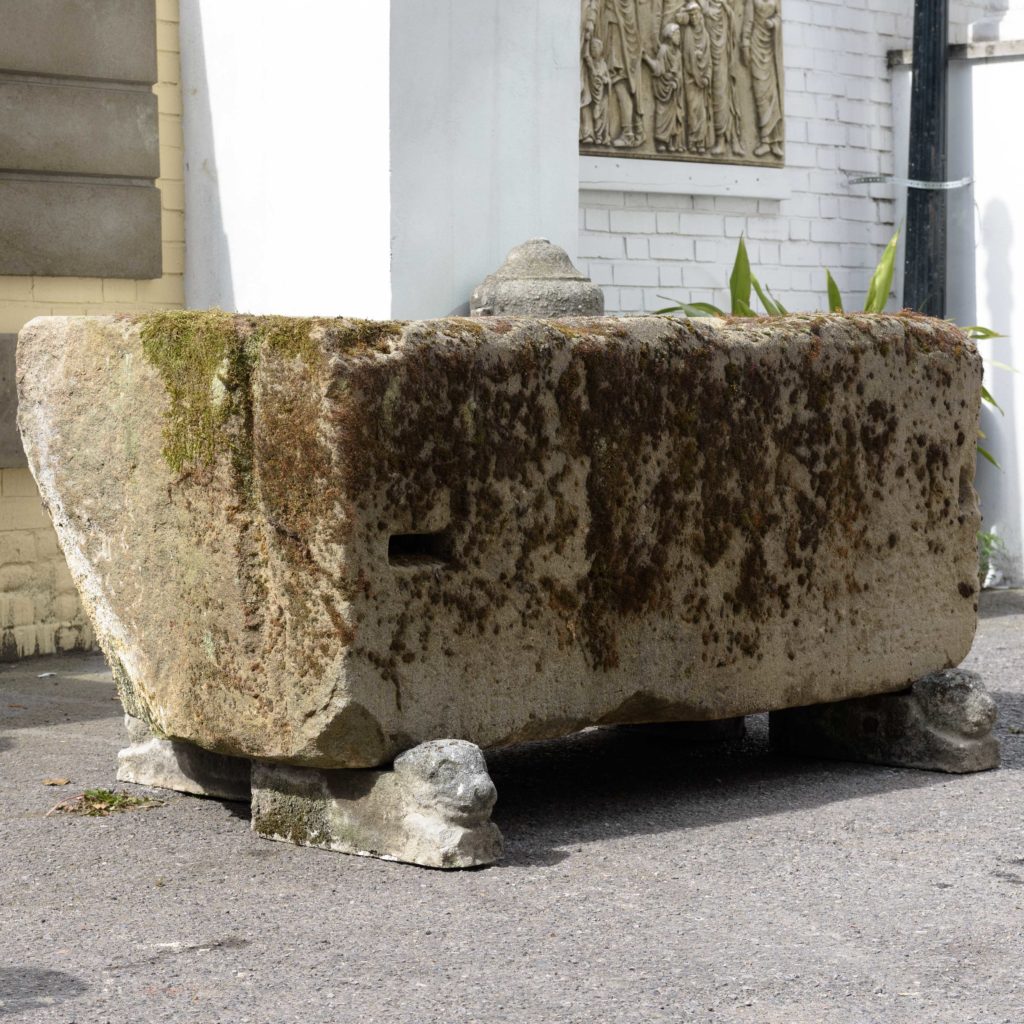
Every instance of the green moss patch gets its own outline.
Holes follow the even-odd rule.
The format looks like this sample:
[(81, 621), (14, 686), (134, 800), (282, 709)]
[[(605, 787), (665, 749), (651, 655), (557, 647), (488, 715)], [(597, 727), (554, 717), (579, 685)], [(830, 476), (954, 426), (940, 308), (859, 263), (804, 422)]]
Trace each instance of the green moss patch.
[(381, 351), (389, 340), (401, 334), (401, 323), (342, 319), (263, 317), (212, 311), (160, 311), (137, 318), (145, 357), (159, 370), (169, 397), (164, 454), (169, 467), (177, 473), (212, 465), (220, 454), (228, 455), (236, 472), (244, 478), (252, 471), (252, 380), (261, 360), (271, 353), (279, 357), (300, 359), (311, 367), (319, 367), (332, 351), (354, 356)]

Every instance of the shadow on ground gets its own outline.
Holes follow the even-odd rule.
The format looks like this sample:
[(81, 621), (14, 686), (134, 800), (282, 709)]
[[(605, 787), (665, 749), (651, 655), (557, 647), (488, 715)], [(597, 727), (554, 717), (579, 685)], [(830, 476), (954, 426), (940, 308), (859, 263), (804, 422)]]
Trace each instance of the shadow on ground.
[[(952, 776), (874, 766), (797, 759), (772, 752), (765, 715), (749, 716), (746, 739), (704, 745), (687, 743), (656, 730), (592, 729), (563, 739), (527, 744), (487, 753), (489, 766), (500, 795), (494, 818), (510, 840), (506, 866), (554, 864), (565, 857), (564, 847), (611, 839), (690, 830), (737, 821), (752, 820), (899, 791), (910, 791), (951, 782)], [(18, 685), (0, 669), (0, 722), (7, 727), (49, 726), (120, 718), (121, 709), (99, 657), (68, 662), (63, 673), (58, 658), (41, 667), (59, 672), (55, 678), (24, 677)], [(992, 691), (1001, 711), (997, 731), (1004, 746), (1003, 771), (1024, 769), (1024, 694), (998, 688)], [(983, 601), (983, 615), (988, 618), (1024, 612), (1024, 592), (997, 592)], [(232, 818), (248, 821), (248, 805), (218, 801)], [(11, 742), (0, 738), (0, 750)]]
[(1024, 590), (987, 590), (982, 593), (978, 613), (979, 619), (984, 620), (1006, 616), (1024, 614)]
[(0, 730), (53, 726), (122, 717), (123, 711), (102, 655), (84, 656), (78, 655), (26, 660), (19, 663), (0, 666)]
[[(0, 1017), (18, 1014), (32, 1010), (43, 1010), (80, 996), (87, 990), (88, 986), (75, 976), (62, 971), (22, 967), (0, 967)], [(62, 1015), (51, 1017), (54, 1021), (72, 1019)]]
[(735, 821), (755, 819), (900, 790), (912, 790), (950, 782), (950, 775), (866, 765), (797, 759), (772, 752), (768, 742), (766, 716), (751, 716), (748, 739), (711, 745), (682, 747), (669, 737), (612, 729), (592, 730), (567, 739), (525, 745), (488, 754), (488, 763), (500, 796), (493, 818), (512, 841), (504, 865), (513, 866), (551, 864), (568, 856), (558, 848), (618, 838), (694, 829)]

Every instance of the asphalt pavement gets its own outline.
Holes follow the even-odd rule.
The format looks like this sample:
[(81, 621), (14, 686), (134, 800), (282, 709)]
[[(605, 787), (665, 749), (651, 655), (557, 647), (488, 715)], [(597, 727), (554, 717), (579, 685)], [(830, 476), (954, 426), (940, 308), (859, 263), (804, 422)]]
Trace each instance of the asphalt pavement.
[(596, 729), (562, 741), (526, 745), (488, 757), (500, 797), (494, 816), (506, 836), (507, 857), (493, 869), (448, 873), (270, 843), (250, 833), (246, 805), (172, 795), (161, 805), (98, 818), (46, 812), (86, 788), (126, 789), (114, 779), (116, 752), (124, 743), (120, 707), (101, 657), (78, 655), (0, 665), (0, 1022), (176, 1022), (363, 1024), (751, 1022), (755, 1024), (1020, 1024), (1024, 1019), (1024, 591), (983, 594), (982, 622), (966, 666), (981, 672), (999, 705), (1004, 764), (998, 771), (962, 776), (788, 758), (771, 752), (764, 715), (748, 719), (748, 738), (703, 748), (642, 732)]

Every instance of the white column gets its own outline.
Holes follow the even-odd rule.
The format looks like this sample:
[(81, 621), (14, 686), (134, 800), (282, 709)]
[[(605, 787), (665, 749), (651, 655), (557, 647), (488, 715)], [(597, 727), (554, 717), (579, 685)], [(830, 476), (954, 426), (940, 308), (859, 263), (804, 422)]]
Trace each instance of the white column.
[(392, 156), (393, 314), (403, 319), (465, 312), (472, 288), (502, 263), (508, 250), (531, 237), (545, 236), (575, 257), (578, 232), (579, 0), (391, 0), (392, 20)]
[(472, 288), (501, 263), (510, 247), (542, 234), (575, 255), (578, 231), (578, 60), (579, 4), (573, 0), (371, 0), (362, 4), (322, 0), (181, 0), (186, 162), (187, 304), (258, 312), (415, 318), (465, 311)]
[[(981, 324), (1006, 336), (978, 344), (985, 359), (985, 384), (1005, 412), (1001, 414), (988, 405), (982, 407), (983, 446), (999, 461), (998, 469), (979, 458), (976, 484), (981, 497), (984, 531), (997, 534), (1004, 550), (993, 559), (1004, 584), (1024, 585), (1024, 495), (1020, 486), (1024, 469), (1024, 301), (1018, 284), (1024, 280), (1024, 196), (1019, 185), (1024, 178), (1024, 138), (1008, 128), (1007, 112), (1019, 96), (1024, 95), (1024, 59), (954, 62), (950, 68), (949, 179), (974, 178), (971, 186), (949, 192), (948, 271), (948, 315), (961, 325)], [(905, 174), (910, 71), (894, 74), (894, 127), (897, 174)], [(1020, 373), (1000, 369), (996, 363), (1014, 366)], [(902, 204), (897, 204), (897, 216), (902, 216)]]
[[(1005, 416), (985, 406), (982, 427), (988, 438), (983, 442), (1001, 464), (999, 471), (986, 464), (979, 466), (978, 482), (985, 520), (983, 529), (997, 533), (1005, 546), (1005, 558), (996, 560), (1007, 584), (1024, 584), (1024, 496), (1021, 489), (1024, 476), (1024, 295), (1021, 288), (1024, 277), (1024, 139), (1011, 128), (1008, 112), (1024, 93), (1024, 59), (972, 64), (971, 85), (971, 119), (973, 126), (974, 265), (971, 270), (977, 312), (974, 320), (1007, 336), (980, 345), (986, 358), (986, 386), (1003, 408)], [(1016, 373), (998, 368), (994, 362), (1010, 365), (1021, 371)], [(972, 252), (961, 248), (960, 255), (970, 258)]]
[(340, 3), (335, 0), (181, 0), (182, 71), (186, 160), (186, 304), (262, 313), (388, 317), (391, 308), (389, 155), (389, 11), (386, 2)]

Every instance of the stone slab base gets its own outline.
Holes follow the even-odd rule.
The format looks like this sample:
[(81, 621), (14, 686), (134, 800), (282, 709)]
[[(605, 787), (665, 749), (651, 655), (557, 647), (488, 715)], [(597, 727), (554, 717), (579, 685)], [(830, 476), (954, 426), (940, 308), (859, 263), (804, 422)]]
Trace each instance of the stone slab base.
[(155, 736), (144, 722), (126, 714), (125, 721), (131, 743), (118, 753), (117, 781), (171, 790), (194, 795), (238, 801), (250, 801), (250, 763), (248, 759), (231, 757), (211, 752), (186, 742), (161, 739)]
[(956, 669), (928, 675), (903, 692), (773, 712), (770, 716), (770, 739), (777, 748), (807, 756), (865, 762), (953, 773), (970, 773), (998, 767), (1000, 759), (999, 743), (991, 733), (997, 715), (995, 703), (975, 673)]
[(503, 842), (498, 828), (488, 819), (497, 795), (480, 748), (463, 740), (443, 740), (424, 743), (398, 756), (392, 770), (321, 770), (255, 762), (252, 771), (252, 829), (264, 838), (443, 869), (469, 868), (494, 863), (502, 854)]

